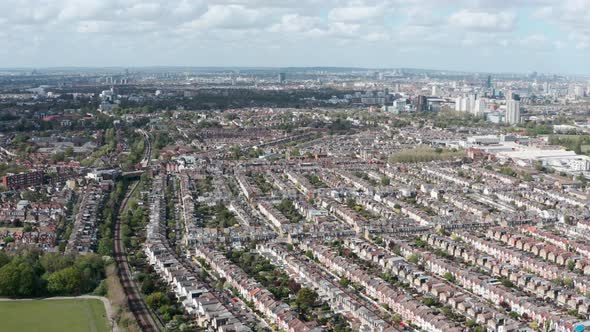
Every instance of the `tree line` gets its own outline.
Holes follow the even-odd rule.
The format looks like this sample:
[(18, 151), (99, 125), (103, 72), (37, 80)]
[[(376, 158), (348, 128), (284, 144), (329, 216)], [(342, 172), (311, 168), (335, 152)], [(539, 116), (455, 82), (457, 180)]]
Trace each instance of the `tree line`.
[(30, 249), (15, 256), (9, 256), (4, 252), (0, 252), (0, 296), (13, 297), (34, 297), (58, 295), (63, 296), (72, 296), (92, 292), (96, 290), (103, 294), (105, 287), (101, 283), (105, 276), (104, 261), (100, 256), (94, 254), (78, 255), (63, 255), (59, 253), (46, 253), (37, 249)]

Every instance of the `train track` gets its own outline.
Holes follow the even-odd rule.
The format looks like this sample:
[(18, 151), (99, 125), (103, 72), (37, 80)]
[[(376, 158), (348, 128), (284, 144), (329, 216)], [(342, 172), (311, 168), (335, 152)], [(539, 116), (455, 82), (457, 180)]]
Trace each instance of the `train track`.
[(135, 182), (128, 191), (120, 207), (115, 226), (114, 241), (115, 260), (118, 268), (118, 275), (128, 301), (128, 305), (130, 310), (133, 314), (142, 332), (159, 332), (160, 329), (157, 323), (153, 318), (142, 296), (138, 286), (132, 276), (132, 271), (127, 259), (127, 252), (122, 238), (121, 225), (121, 215), (127, 204), (129, 199), (136, 189), (139, 182)]

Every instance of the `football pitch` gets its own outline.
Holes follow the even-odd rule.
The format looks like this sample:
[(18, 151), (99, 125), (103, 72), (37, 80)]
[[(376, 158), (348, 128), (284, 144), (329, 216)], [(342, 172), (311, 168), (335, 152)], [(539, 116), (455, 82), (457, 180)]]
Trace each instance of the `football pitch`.
[(103, 303), (99, 300), (95, 299), (61, 299), (59, 300), (35, 300), (13, 301), (0, 301), (0, 320), (2, 323), (1, 331), (30, 332), (106, 332), (110, 331), (110, 323), (107, 322), (106, 313)]

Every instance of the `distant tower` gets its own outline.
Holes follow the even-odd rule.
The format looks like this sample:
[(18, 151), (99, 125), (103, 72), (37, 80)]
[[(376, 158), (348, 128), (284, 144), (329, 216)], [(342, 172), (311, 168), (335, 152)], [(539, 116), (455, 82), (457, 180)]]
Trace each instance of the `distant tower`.
[(491, 75), (489, 75), (487, 76), (486, 87), (487, 89), (491, 89), (492, 87), (492, 82)]
[(280, 74), (279, 72), (278, 79), (280, 84), (281, 84), (285, 83), (286, 79), (286, 73), (282, 72)]
[(510, 124), (516, 124), (520, 123), (520, 101), (511, 99), (510, 99), (506, 101), (506, 122)]
[(416, 97), (416, 112), (427, 112), (428, 110), (428, 100), (426, 96), (420, 95)]

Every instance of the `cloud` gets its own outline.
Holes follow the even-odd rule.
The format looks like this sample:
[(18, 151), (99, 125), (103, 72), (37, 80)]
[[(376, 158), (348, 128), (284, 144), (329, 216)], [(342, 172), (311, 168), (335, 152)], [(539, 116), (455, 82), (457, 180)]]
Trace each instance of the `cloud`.
[[(574, 54), (580, 58), (587, 57), (590, 49), (590, 0), (421, 0), (0, 0), (0, 29), (3, 42), (6, 46), (0, 54), (0, 63), (6, 66), (50, 65), (132, 65), (139, 62), (143, 64), (220, 65), (264, 65), (280, 62), (286, 65), (348, 65), (380, 66), (393, 65), (443, 67), (452, 63), (476, 68), (478, 50), (485, 49), (488, 54), (509, 54), (515, 58), (498, 63), (498, 67), (513, 66), (512, 70), (517, 70), (517, 63), (526, 63), (525, 54), (535, 51), (549, 63), (558, 61), (561, 55)], [(573, 68), (582, 68), (587, 61), (567, 63)], [(137, 54), (147, 54), (138, 60)], [(545, 51), (556, 52), (550, 56)], [(268, 55), (279, 53), (280, 57)]]
[(365, 22), (377, 19), (382, 18), (385, 13), (385, 8), (380, 5), (375, 6), (353, 6), (333, 8), (328, 15), (329, 20), (333, 21), (342, 22)]
[(240, 29), (257, 27), (261, 27), (268, 24), (267, 17), (264, 10), (259, 10), (247, 8), (242, 5), (211, 5), (208, 9), (202, 16), (190, 23), (190, 27), (197, 29), (211, 29), (215, 28), (222, 29)]
[(454, 26), (465, 29), (479, 31), (513, 31), (516, 23), (516, 16), (514, 13), (506, 12), (493, 13), (463, 9), (453, 14), (449, 18), (449, 23)]
[(322, 24), (321, 19), (317, 17), (307, 16), (302, 16), (298, 14), (289, 14), (282, 16), (280, 22), (277, 23), (270, 27), (269, 31), (277, 33), (299, 33), (313, 31), (320, 28)]

